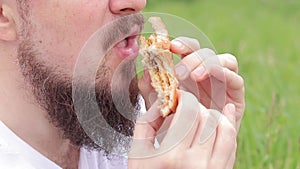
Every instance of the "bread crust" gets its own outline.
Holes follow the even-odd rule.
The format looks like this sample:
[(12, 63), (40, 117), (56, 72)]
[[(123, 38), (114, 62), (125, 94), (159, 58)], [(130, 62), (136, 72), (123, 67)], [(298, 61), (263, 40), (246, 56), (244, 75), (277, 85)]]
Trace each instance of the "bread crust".
[(153, 29), (155, 30), (155, 33), (151, 35), (148, 39), (142, 36), (140, 38), (140, 53), (143, 58), (142, 62), (145, 67), (149, 72), (150, 77), (152, 86), (158, 94), (158, 98), (161, 102), (160, 106), (160, 110), (163, 117), (165, 117), (171, 113), (176, 111), (177, 103), (178, 105), (177, 91), (179, 84), (176, 76), (175, 69), (173, 61), (173, 55), (170, 50), (171, 44), (168, 33), (165, 26), (162, 21), (159, 17), (150, 17), (148, 21), (152, 24)]

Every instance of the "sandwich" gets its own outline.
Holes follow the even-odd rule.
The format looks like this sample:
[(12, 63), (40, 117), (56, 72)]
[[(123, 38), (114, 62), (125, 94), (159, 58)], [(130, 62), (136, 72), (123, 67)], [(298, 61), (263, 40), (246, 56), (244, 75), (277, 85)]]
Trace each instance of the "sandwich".
[(171, 113), (176, 111), (176, 109), (178, 102), (177, 90), (179, 85), (176, 75), (173, 60), (173, 55), (171, 51), (170, 52), (171, 44), (168, 32), (165, 26), (160, 17), (151, 17), (147, 20), (150, 22), (155, 33), (151, 34), (148, 39), (143, 36), (140, 36), (140, 48), (139, 52), (142, 57), (142, 63), (147, 71), (148, 70), (150, 77), (152, 86), (157, 93), (158, 99), (160, 102), (159, 108), (162, 116), (165, 117)]

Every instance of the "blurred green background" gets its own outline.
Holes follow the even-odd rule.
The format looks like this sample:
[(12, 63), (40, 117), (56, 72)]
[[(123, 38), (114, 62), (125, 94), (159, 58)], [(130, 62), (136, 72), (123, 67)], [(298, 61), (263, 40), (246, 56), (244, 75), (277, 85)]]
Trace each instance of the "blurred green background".
[(238, 141), (238, 148), (237, 159), (235, 169), (300, 169), (300, 73), (300, 0), (294, 0), (207, 0), (148, 0), (146, 9), (143, 12), (160, 12), (173, 14), (186, 19), (194, 24), (206, 34), (212, 42), (219, 53), (229, 52), (235, 55), (239, 62), (239, 66), (240, 74), (245, 78), (246, 96), (246, 109), (241, 128)]

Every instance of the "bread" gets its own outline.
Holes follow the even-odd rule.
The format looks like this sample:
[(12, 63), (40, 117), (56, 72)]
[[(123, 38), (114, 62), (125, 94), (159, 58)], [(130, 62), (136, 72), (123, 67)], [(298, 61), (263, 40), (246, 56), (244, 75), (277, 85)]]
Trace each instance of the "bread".
[(155, 90), (158, 94), (158, 98), (160, 102), (160, 110), (163, 117), (165, 117), (171, 113), (176, 111), (178, 100), (177, 95), (177, 91), (179, 84), (178, 79), (177, 81), (173, 60), (173, 55), (170, 50), (171, 44), (169, 38), (168, 32), (162, 20), (158, 17), (150, 17), (148, 21), (152, 24), (152, 26), (156, 33), (150, 35), (148, 39), (143, 36), (140, 37), (140, 53), (143, 59), (142, 62), (144, 66), (149, 72), (150, 77), (151, 81), (151, 84)]

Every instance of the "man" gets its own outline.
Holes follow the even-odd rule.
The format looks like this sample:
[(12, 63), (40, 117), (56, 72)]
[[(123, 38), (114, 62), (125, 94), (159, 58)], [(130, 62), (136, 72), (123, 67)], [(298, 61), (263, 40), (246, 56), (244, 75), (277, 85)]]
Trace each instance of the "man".
[[(144, 21), (138, 14), (146, 4), (145, 0), (79, 0), (73, 1), (49, 0), (45, 1), (25, 0), (0, 0), (0, 164), (0, 168), (127, 168), (169, 168), (232, 168), (235, 160), (236, 144), (236, 136), (244, 109), (244, 89), (243, 80), (237, 73), (238, 69), (235, 57), (229, 54), (218, 55), (207, 49), (200, 49), (198, 42), (188, 38), (179, 38), (172, 41), (172, 51), (183, 56), (181, 61), (176, 67), (179, 78), (183, 82), (187, 77), (191, 77), (196, 83), (197, 92), (205, 94), (200, 97), (185, 83), (185, 91), (179, 90), (179, 106), (170, 125), (176, 129), (193, 120), (192, 125), (187, 126), (188, 132), (179, 134), (182, 139), (178, 140), (177, 135), (171, 130), (165, 134), (161, 141), (161, 147), (156, 150), (153, 146), (154, 138), (163, 124), (164, 119), (160, 118), (141, 120), (134, 124), (138, 109), (138, 85), (149, 109), (148, 114), (156, 115), (158, 111), (156, 107), (157, 103), (151, 104), (148, 98), (152, 90), (146, 73), (138, 84), (134, 76), (134, 59), (137, 55), (137, 35), (141, 30)], [(78, 62), (83, 53), (82, 48), (92, 35), (98, 30), (103, 28), (105, 33), (98, 35), (113, 35), (100, 40), (98, 50), (105, 53), (100, 62), (94, 79), (95, 83), (88, 83), (86, 77), (90, 73), (88, 65), (83, 68), (79, 65), (79, 80), (73, 77), (78, 75)], [(215, 83), (226, 85), (221, 97), (210, 89)], [(205, 122), (214, 124), (208, 136), (202, 137), (205, 130)], [(94, 124), (92, 112), (102, 112), (100, 117)], [(219, 115), (215, 110), (208, 114), (206, 108), (213, 108), (222, 111), (223, 115)], [(116, 155), (118, 152), (122, 153), (131, 148), (130, 156)], [(93, 93), (99, 110), (95, 111), (92, 97)], [(128, 83), (130, 94), (126, 98), (126, 88), (123, 83)], [(130, 139), (134, 132), (134, 139), (131, 144)], [(118, 104), (122, 109), (122, 113), (118, 109)], [(218, 97), (225, 100), (218, 101)], [(107, 124), (104, 128), (103, 123)]]

